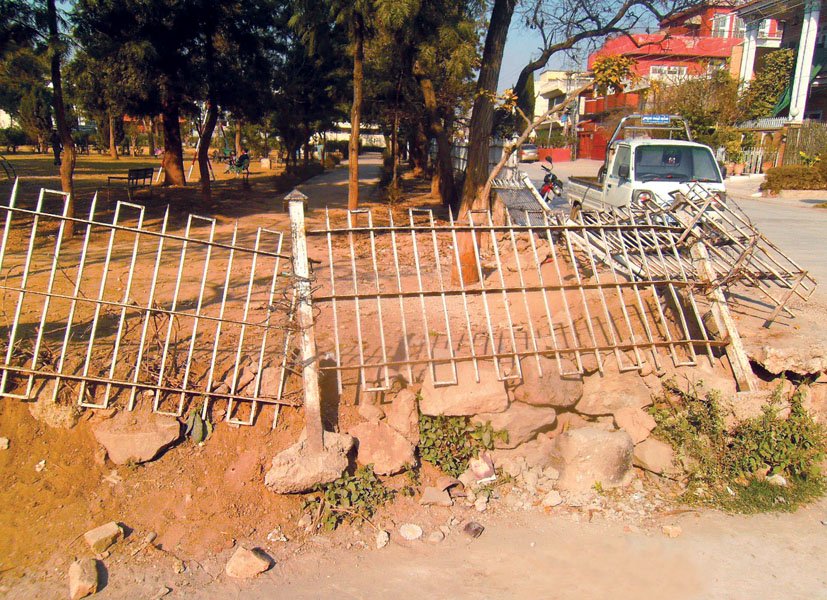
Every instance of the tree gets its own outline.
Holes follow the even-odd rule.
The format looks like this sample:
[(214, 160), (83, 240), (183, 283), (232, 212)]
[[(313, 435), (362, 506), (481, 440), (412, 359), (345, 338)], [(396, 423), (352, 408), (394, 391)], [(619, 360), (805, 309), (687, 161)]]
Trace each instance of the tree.
[(691, 78), (675, 85), (666, 85), (656, 82), (651, 89), (653, 106), (657, 112), (679, 114), (685, 118), (695, 139), (703, 143), (712, 144), (717, 142), (718, 132), (721, 128), (732, 126), (740, 118), (742, 113), (738, 106), (738, 82), (725, 70), (718, 70), (707, 76)]
[[(525, 25), (539, 33), (543, 41), (538, 57), (532, 60), (522, 69), (514, 89), (518, 97), (525, 95), (528, 81), (536, 71), (544, 67), (555, 54), (572, 49), (582, 42), (614, 33), (625, 33), (650, 16), (660, 18), (689, 4), (695, 0), (681, 0), (664, 2), (647, 0), (618, 0), (596, 3), (591, 0), (532, 0), (524, 5), (522, 14)], [(494, 0), (489, 23), (477, 85), (477, 93), (469, 126), (469, 144), (468, 163), (459, 214), (461, 219), (472, 209), (488, 209), (489, 198), (482, 195), (488, 175), (488, 150), (494, 122), (494, 101), (507, 34), (516, 6), (516, 0)], [(476, 279), (473, 248), (466, 240), (460, 251), (460, 265), (464, 274), (472, 281)]]
[[(316, 32), (316, 25), (320, 20), (324, 22), (332, 19), (335, 23), (346, 28), (349, 40), (349, 52), (352, 57), (352, 99), (350, 111), (350, 131), (348, 158), (349, 171), (348, 190), (348, 209), (353, 210), (358, 207), (358, 157), (363, 100), (365, 44), (372, 34), (376, 0), (327, 0), (320, 2), (313, 0), (298, 0), (295, 7), (296, 11), (291, 23), (312, 46), (312, 41), (307, 38)], [(394, 2), (388, 2), (387, 6), (392, 6)]]
[(611, 94), (623, 92), (627, 81), (634, 83), (637, 78), (633, 69), (638, 62), (633, 58), (619, 55), (607, 55), (598, 57), (593, 63), (592, 68), (595, 86), (599, 94)]
[(754, 119), (772, 116), (773, 110), (781, 96), (789, 85), (792, 76), (795, 59), (794, 50), (786, 48), (767, 53), (762, 63), (758, 65), (755, 78), (748, 84), (743, 93), (739, 103), (743, 119)]
[[(76, 161), (76, 154), (75, 147), (64, 101), (61, 69), (63, 57), (66, 52), (66, 44), (60, 33), (57, 10), (55, 0), (47, 0), (46, 11), (46, 18), (48, 30), (48, 40), (52, 89), (52, 97), (56, 129), (63, 148), (63, 153), (60, 166), (61, 186), (64, 193), (68, 194), (68, 204), (65, 213), (68, 217), (74, 217), (74, 200), (73, 177)], [(68, 237), (72, 237), (74, 230), (74, 221), (67, 221), (63, 233)]]
[(15, 114), (22, 128), (31, 139), (35, 140), (39, 151), (43, 151), (53, 127), (52, 114), (52, 102), (51, 95), (45, 87), (32, 87), (23, 94)]
[(197, 31), (197, 15), (192, 2), (174, 2), (169, 0), (77, 0), (73, 16), (76, 27), (76, 35), (82, 46), (91, 57), (108, 64), (114, 78), (120, 82), (125, 111), (135, 117), (161, 115), (164, 135), (164, 152), (162, 163), (165, 175), (164, 185), (185, 185), (185, 180), (180, 122), (182, 111), (190, 111), (200, 85), (193, 63), (196, 57), (193, 53)]

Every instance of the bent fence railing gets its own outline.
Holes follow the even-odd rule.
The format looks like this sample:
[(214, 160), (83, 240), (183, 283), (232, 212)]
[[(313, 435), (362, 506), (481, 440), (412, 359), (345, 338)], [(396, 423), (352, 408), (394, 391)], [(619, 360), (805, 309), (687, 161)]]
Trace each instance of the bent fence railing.
[(785, 294), (810, 295), (815, 282), (736, 214), (712, 205), (711, 200), (687, 195), (673, 216), (584, 216), (582, 222), (562, 222), (543, 210), (525, 214), (474, 212), (459, 220), (427, 210), (325, 212), (323, 225), (305, 230), (302, 198), (290, 202), (291, 243), (276, 229), (244, 230), (211, 217), (183, 216), (122, 201), (100, 207), (96, 196), (78, 217), (65, 193), (42, 190), (35, 201), (20, 201), (16, 184), (7, 205), (0, 207), (0, 396), (28, 399), (45, 397), (90, 408), (146, 406), (154, 412), (177, 416), (199, 409), (204, 416), (219, 403), (228, 422), (252, 425), (264, 407), (287, 405), (318, 403), (308, 365), (335, 376), (338, 387), (357, 383), (363, 392), (388, 390), (396, 377), (448, 386), (468, 376), (479, 381), (482, 368), (500, 380), (520, 380), (527, 360), (565, 375), (608, 370), (626, 371), (667, 365), (693, 365), (704, 356), (711, 360), (717, 347), (730, 352), (736, 336), (709, 333), (708, 315), (728, 316), (720, 288), (738, 276), (763, 287), (781, 310), (786, 308)]

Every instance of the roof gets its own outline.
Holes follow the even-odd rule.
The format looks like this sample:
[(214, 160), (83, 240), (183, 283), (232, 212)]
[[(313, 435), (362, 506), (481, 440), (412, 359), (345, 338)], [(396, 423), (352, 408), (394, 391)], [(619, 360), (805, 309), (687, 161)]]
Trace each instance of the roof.
[(624, 35), (607, 40), (601, 49), (589, 56), (589, 68), (591, 68), (595, 58), (608, 55), (641, 56), (686, 57), (699, 58), (729, 58), (732, 52), (732, 48), (742, 43), (742, 38), (699, 37), (693, 36), (670, 36), (664, 33), (654, 34), (634, 34), (630, 36)]
[(659, 23), (663, 26), (671, 24), (679, 24), (683, 22), (687, 19), (693, 16), (698, 15), (711, 8), (734, 8), (737, 3), (733, 0), (719, 0), (706, 2), (692, 6), (679, 12), (664, 17)]

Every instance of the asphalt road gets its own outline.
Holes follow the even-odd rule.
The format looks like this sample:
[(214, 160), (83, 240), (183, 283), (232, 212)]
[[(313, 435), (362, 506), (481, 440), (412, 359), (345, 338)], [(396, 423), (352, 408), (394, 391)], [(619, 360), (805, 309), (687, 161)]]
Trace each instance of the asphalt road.
[[(796, 199), (755, 197), (764, 176), (752, 176), (727, 179), (727, 187), (730, 199), (736, 202), (764, 235), (814, 276), (820, 284), (817, 293), (823, 298), (827, 298), (827, 208), (818, 208), (814, 205), (825, 201), (823, 192), (802, 193)], [(564, 197), (555, 201), (553, 208), (568, 208), (565, 199), (565, 184), (570, 176), (595, 176), (602, 162), (590, 160), (580, 160), (571, 162), (554, 164), (554, 171), (564, 182)], [(521, 167), (538, 187), (542, 184), (544, 173), (540, 163), (521, 163)]]

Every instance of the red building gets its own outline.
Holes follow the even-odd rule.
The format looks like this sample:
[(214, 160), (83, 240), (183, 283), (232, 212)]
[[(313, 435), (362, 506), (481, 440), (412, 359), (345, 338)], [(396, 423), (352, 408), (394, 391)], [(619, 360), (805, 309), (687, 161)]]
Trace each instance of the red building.
[[(688, 77), (704, 75), (715, 69), (728, 67), (733, 76), (741, 78), (741, 54), (745, 32), (744, 21), (735, 14), (735, 1), (711, 1), (670, 16), (660, 22), (660, 30), (654, 33), (636, 33), (608, 38), (602, 48), (589, 55), (587, 67), (591, 70), (596, 59), (603, 56), (627, 56), (635, 59), (634, 73), (640, 81), (634, 89), (645, 89), (652, 80), (678, 82)], [(600, 128), (600, 115), (613, 108), (625, 107), (633, 109), (643, 107), (631, 106), (634, 94), (621, 94), (625, 97), (611, 102), (611, 96), (587, 101), (580, 130), (580, 157), (602, 159), (607, 133)], [(777, 21), (765, 18), (758, 28), (759, 48), (776, 48), (780, 46), (782, 31)]]

